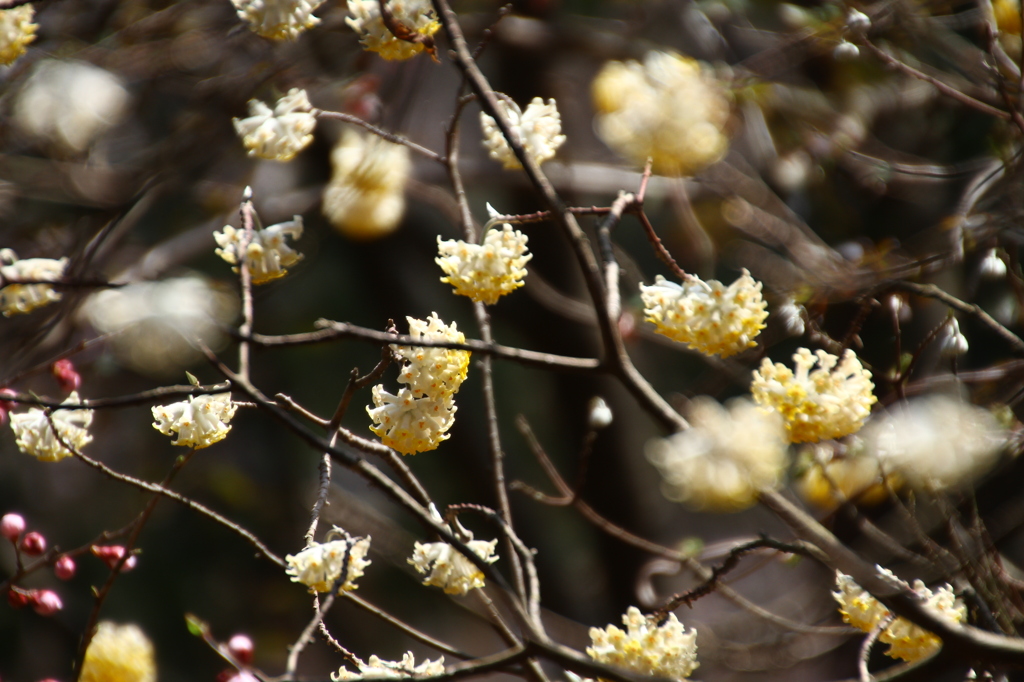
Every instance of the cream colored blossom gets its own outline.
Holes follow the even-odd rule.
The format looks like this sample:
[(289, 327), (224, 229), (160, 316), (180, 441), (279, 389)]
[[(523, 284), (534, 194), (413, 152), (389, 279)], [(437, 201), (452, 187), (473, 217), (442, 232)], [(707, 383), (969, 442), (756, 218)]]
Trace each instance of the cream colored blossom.
[(360, 240), (376, 239), (388, 235), (397, 228), (405, 210), (404, 189), (411, 169), (408, 148), (387, 141), (374, 135), (365, 136), (351, 128), (347, 128), (331, 154), (332, 176), (323, 193), (322, 211), (336, 229), (349, 238)]
[[(415, 56), (425, 49), (423, 43), (399, 39), (386, 27), (381, 16), (378, 0), (348, 0), (347, 4), (350, 15), (345, 21), (359, 36), (361, 43), (366, 50), (377, 53), (386, 60), (404, 60)], [(440, 29), (440, 24), (429, 0), (387, 0), (387, 6), (394, 19), (413, 34), (427, 38), (434, 35)]]
[(302, 216), (296, 215), (292, 221), (273, 225), (264, 229), (254, 230), (246, 243), (247, 236), (245, 230), (226, 225), (221, 232), (214, 232), (214, 238), (220, 248), (215, 250), (216, 254), (230, 264), (237, 265), (243, 257), (250, 272), (252, 284), (259, 285), (287, 275), (287, 268), (302, 260), (302, 256), (287, 244), (286, 238), (299, 239), (303, 232)]
[(610, 624), (604, 629), (594, 627), (588, 631), (593, 644), (585, 650), (592, 659), (601, 663), (619, 666), (641, 674), (674, 679), (687, 678), (699, 665), (696, 659), (696, 632), (693, 628), (688, 631), (677, 619), (673, 612), (660, 626), (652, 618), (646, 617), (635, 607), (630, 607), (622, 618), (626, 631)]
[(86, 651), (78, 680), (80, 682), (155, 682), (157, 676), (153, 644), (139, 627), (133, 624), (120, 625), (107, 621), (100, 621)]
[(693, 402), (689, 415), (691, 427), (666, 438), (650, 440), (645, 449), (647, 458), (659, 469), (664, 480), (663, 491), (668, 498), (696, 508), (717, 511), (738, 511), (754, 505), (759, 490), (776, 488), (780, 484), (787, 462), (787, 444), (781, 420), (777, 415), (762, 411), (746, 399), (736, 398), (724, 407), (710, 397), (698, 397)]
[[(424, 585), (440, 587), (448, 594), (465, 595), (469, 590), (485, 587), (485, 577), (478, 567), (452, 546), (444, 542), (428, 543), (415, 542), (413, 556), (407, 560), (421, 574), (429, 574), (423, 581)], [(456, 521), (456, 535), (485, 563), (494, 563), (499, 557), (494, 554), (496, 548), (497, 540), (488, 541), (474, 540), (472, 533)], [(439, 523), (443, 523), (442, 519), (432, 503), (430, 507), (431, 516)]]
[[(364, 570), (371, 562), (366, 557), (370, 544), (370, 537), (352, 537), (346, 532), (336, 526), (327, 534), (327, 543), (314, 543), (297, 554), (286, 556), (287, 569), (292, 581), (302, 583), (317, 592), (330, 592), (334, 587), (335, 582), (344, 575), (344, 581), (339, 591), (349, 591), (358, 589), (354, 582), (364, 574)], [(339, 540), (330, 540), (335, 536), (341, 536)]]
[(66, 257), (59, 260), (40, 258), (20, 260), (12, 249), (1, 249), (0, 254), (0, 285), (4, 285), (0, 290), (0, 309), (4, 316), (26, 313), (61, 299), (61, 294), (46, 284), (7, 284), (7, 280), (20, 281), (56, 281), (62, 278), (68, 262)]
[(239, 17), (247, 22), (251, 30), (260, 36), (273, 40), (295, 40), (298, 35), (320, 23), (320, 19), (312, 14), (325, 0), (231, 0)]
[(171, 444), (198, 449), (205, 448), (225, 438), (232, 427), (228, 423), (234, 415), (238, 405), (231, 401), (230, 392), (210, 395), (190, 396), (187, 400), (163, 406), (154, 406), (151, 411), (155, 420), (153, 427), (165, 435), (171, 436), (177, 433), (177, 438)]
[(686, 344), (706, 355), (718, 355), (724, 358), (756, 346), (755, 339), (764, 327), (768, 312), (761, 293), (762, 283), (755, 281), (745, 269), (742, 275), (727, 287), (715, 280), (705, 282), (694, 276), (687, 276), (682, 285), (669, 282), (659, 275), (652, 286), (640, 285), (641, 295), (645, 308), (645, 319), (655, 324), (658, 332), (672, 339)]
[[(469, 351), (437, 347), (391, 345), (396, 357), (404, 362), (398, 382), (406, 384), (416, 397), (425, 396), (441, 400), (457, 393), (467, 375), (471, 355)], [(465, 335), (458, 331), (456, 322), (448, 326), (433, 312), (425, 321), (407, 316), (410, 336), (418, 340), (440, 342), (465, 343)]]
[(957, 397), (933, 395), (895, 404), (869, 422), (862, 433), (867, 452), (878, 459), (886, 471), (896, 471), (913, 487), (937, 490), (969, 486), (996, 464), (1008, 441), (1009, 434), (988, 410), (972, 405)]
[(454, 422), (454, 415), (457, 409), (451, 396), (444, 398), (425, 397), (415, 398), (410, 388), (402, 387), (396, 396), (386, 391), (382, 384), (372, 388), (373, 408), (367, 406), (367, 411), (375, 423), (369, 428), (381, 439), (382, 443), (404, 455), (433, 450), (450, 437), (448, 432)]
[[(551, 99), (545, 104), (541, 97), (535, 97), (523, 112), (515, 102), (499, 98), (498, 105), (509, 121), (514, 132), (525, 149), (538, 165), (554, 157), (558, 149), (566, 140), (566, 136), (561, 133), (561, 121), (555, 100)], [(506, 169), (518, 169), (522, 167), (493, 117), (481, 112), (480, 117), (484, 145), (488, 150), (491, 158), (501, 162)]]
[[(45, 462), (55, 462), (74, 454), (61, 441), (78, 452), (93, 439), (87, 430), (93, 420), (93, 411), (88, 409), (61, 409), (53, 410), (48, 418), (45, 410), (40, 408), (31, 408), (27, 412), (10, 415), (10, 423), (16, 437), (16, 444), (21, 451)], [(73, 391), (61, 405), (77, 405), (81, 402), (78, 393)]]
[(412, 652), (406, 652), (401, 661), (390, 661), (382, 660), (375, 655), (371, 655), (367, 663), (358, 662), (359, 673), (354, 673), (342, 667), (338, 672), (331, 674), (331, 679), (335, 682), (343, 680), (364, 679), (401, 679), (413, 677), (429, 677), (444, 674), (444, 657), (432, 661), (428, 659), (416, 666)]
[(4, 10), (0, 10), (0, 65), (9, 65), (26, 52), (27, 45), (34, 41), (38, 25), (33, 23), (34, 9), (32, 4), (26, 4), (19, 7)]
[[(848, 435), (859, 430), (870, 413), (871, 407), (876, 401), (870, 372), (864, 369), (852, 350), (847, 349), (842, 359), (819, 349), (814, 355), (807, 348), (800, 348), (793, 356), (796, 369), (795, 373), (780, 363), (773, 363), (765, 357), (759, 370), (754, 370), (751, 391), (754, 400), (764, 407), (778, 411), (784, 419), (791, 443), (811, 442)], [(816, 363), (819, 368), (810, 371)]]
[(697, 62), (672, 52), (651, 51), (642, 62), (608, 62), (592, 83), (592, 94), (596, 111), (596, 132), (607, 145), (636, 165), (643, 165), (648, 157), (652, 157), (654, 172), (666, 175), (691, 175), (720, 159), (726, 152), (729, 142), (725, 128), (730, 116), (730, 105), (723, 86)]
[(469, 297), (474, 301), (492, 305), (503, 295), (510, 293), (524, 284), (523, 279), (527, 273), (525, 265), (533, 256), (527, 252), (527, 236), (513, 229), (510, 224), (505, 224), (502, 229), (492, 229), (487, 231), (482, 244), (472, 244), (459, 240), (442, 240), (438, 237), (438, 256), (435, 260), (445, 274), (441, 281), (451, 284), (455, 289), (454, 293)]
[[(941, 647), (941, 641), (937, 636), (901, 617), (894, 617), (888, 609), (862, 588), (849, 576), (837, 571), (836, 579), (837, 591), (833, 593), (844, 621), (866, 632), (871, 632), (887, 620), (891, 620), (880, 633), (879, 640), (889, 645), (888, 656), (912, 662), (928, 657)], [(922, 581), (916, 580), (911, 588), (924, 602), (925, 607), (952, 624), (965, 622), (967, 614), (966, 606), (957, 598), (948, 584), (940, 587), (934, 592), (925, 586)], [(902, 582), (886, 569), (880, 569), (881, 574), (891, 580)]]
[(249, 101), (249, 117), (243, 119), (233, 118), (233, 124), (250, 156), (285, 162), (289, 161), (313, 141), (312, 133), (316, 125), (316, 118), (305, 91), (293, 87), (285, 96), (279, 99), (272, 110), (264, 102), (254, 99)]

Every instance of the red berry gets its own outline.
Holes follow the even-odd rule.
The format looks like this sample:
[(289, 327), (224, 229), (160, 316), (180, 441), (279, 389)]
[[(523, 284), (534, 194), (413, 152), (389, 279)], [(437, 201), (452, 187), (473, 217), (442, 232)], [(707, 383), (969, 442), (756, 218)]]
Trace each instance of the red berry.
[(45, 616), (50, 616), (63, 608), (63, 604), (57, 593), (51, 590), (39, 590), (34, 593), (32, 601), (34, 610), (40, 615)]
[(63, 555), (57, 559), (54, 565), (54, 572), (57, 578), (61, 580), (69, 580), (74, 577), (76, 570), (76, 566), (74, 561), (69, 555)]
[(69, 392), (77, 390), (80, 388), (82, 381), (71, 360), (66, 358), (54, 362), (51, 368), (52, 373), (64, 391)]
[(15, 609), (20, 609), (27, 605), (31, 599), (31, 594), (12, 588), (7, 591), (7, 601), (10, 606)]
[(21, 541), (20, 546), (21, 550), (26, 554), (32, 556), (37, 556), (43, 553), (46, 549), (46, 541), (44, 536), (35, 530), (24, 535)]
[(0, 534), (11, 542), (16, 543), (18, 539), (25, 530), (26, 526), (26, 522), (20, 514), (12, 513), (7, 513), (0, 520)]
[(237, 662), (247, 666), (252, 662), (254, 651), (254, 645), (251, 639), (245, 634), (236, 634), (230, 638), (227, 646), (230, 654), (235, 658)]

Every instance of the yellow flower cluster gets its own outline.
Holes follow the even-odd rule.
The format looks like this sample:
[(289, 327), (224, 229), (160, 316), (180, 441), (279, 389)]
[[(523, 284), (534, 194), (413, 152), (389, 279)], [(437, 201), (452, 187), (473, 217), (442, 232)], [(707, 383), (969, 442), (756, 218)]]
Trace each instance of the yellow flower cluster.
[(428, 659), (416, 666), (413, 652), (406, 652), (401, 661), (388, 661), (380, 659), (375, 655), (371, 655), (367, 663), (358, 662), (359, 673), (354, 673), (344, 668), (330, 675), (333, 682), (339, 682), (343, 680), (364, 679), (404, 679), (412, 677), (430, 677), (444, 674), (444, 657), (432, 661)]
[(489, 229), (481, 244), (471, 244), (461, 240), (442, 240), (438, 237), (438, 256), (435, 261), (446, 275), (440, 280), (452, 285), (456, 294), (469, 297), (474, 301), (492, 305), (501, 297), (524, 285), (523, 279), (527, 273), (525, 265), (533, 256), (527, 252), (527, 236), (505, 224), (502, 229)]
[(762, 283), (755, 281), (745, 269), (742, 275), (727, 287), (715, 280), (705, 282), (695, 276), (687, 276), (682, 285), (667, 281), (659, 275), (652, 286), (640, 285), (646, 320), (655, 324), (657, 332), (672, 339), (686, 344), (706, 355), (718, 355), (725, 358), (757, 345), (754, 339), (766, 325), (767, 307), (761, 293)]
[(246, 238), (246, 231), (226, 224), (222, 232), (214, 232), (214, 237), (219, 247), (214, 252), (227, 262), (236, 266), (233, 270), (238, 271), (237, 264), (244, 260), (250, 272), (252, 284), (259, 285), (287, 275), (287, 268), (302, 260), (302, 255), (291, 248), (286, 242), (286, 238), (298, 239), (302, 237), (303, 223), (301, 216), (296, 215), (292, 221), (270, 226), (264, 229), (254, 230), (243, 249), (242, 245)]
[(26, 4), (19, 7), (4, 10), (0, 10), (0, 65), (9, 65), (26, 52), (27, 45), (34, 41), (38, 25), (32, 22), (34, 15), (34, 9), (32, 4)]
[[(364, 574), (364, 570), (371, 562), (366, 557), (370, 544), (370, 537), (353, 538), (346, 532), (336, 526), (327, 534), (328, 542), (320, 543), (315, 542), (297, 554), (286, 556), (287, 571), (293, 582), (298, 582), (317, 592), (331, 592), (335, 582), (344, 574), (345, 580), (339, 591), (349, 591), (357, 589), (355, 581)], [(342, 536), (337, 540), (329, 540), (334, 536)]]
[[(397, 395), (390, 394), (381, 384), (372, 389), (374, 408), (366, 408), (374, 422), (370, 429), (380, 437), (384, 444), (403, 454), (412, 454), (432, 450), (449, 437), (448, 431), (453, 423), (456, 410), (454, 397), (467, 375), (471, 352), (437, 347), (407, 346), (392, 345), (392, 349), (396, 357), (404, 363), (398, 381), (406, 385)], [(446, 325), (433, 313), (426, 321), (409, 317), (410, 335), (419, 340), (464, 343), (466, 336), (457, 330), (457, 324)]]
[(293, 88), (283, 97), (278, 100), (273, 110), (264, 102), (254, 99), (249, 101), (249, 117), (242, 119), (234, 118), (233, 123), (237, 133), (241, 137), (249, 155), (271, 160), (288, 162), (312, 142), (316, 120), (305, 90)]
[[(48, 417), (45, 410), (38, 408), (31, 408), (27, 412), (10, 415), (10, 423), (16, 437), (16, 444), (21, 451), (45, 462), (55, 462), (74, 454), (62, 442), (79, 451), (93, 439), (87, 430), (93, 420), (93, 411), (88, 409), (65, 409), (53, 410)], [(80, 398), (74, 390), (62, 404), (67, 405), (80, 405)]]
[(197, 449), (205, 448), (225, 438), (231, 428), (229, 424), (237, 409), (237, 404), (232, 402), (230, 392), (210, 395), (190, 396), (187, 400), (163, 406), (154, 406), (151, 411), (155, 420), (152, 426), (166, 436), (178, 435), (172, 444)]
[(19, 259), (12, 249), (1, 249), (0, 254), (0, 285), (5, 284), (0, 290), (0, 309), (4, 316), (27, 313), (61, 299), (61, 294), (48, 284), (6, 284), (7, 280), (20, 281), (57, 281), (63, 276), (68, 260), (65, 256), (59, 260), (42, 258)]
[[(441, 588), (448, 594), (465, 595), (469, 590), (485, 587), (485, 576), (479, 568), (451, 545), (443, 542), (423, 543), (415, 542), (413, 556), (407, 560), (420, 574), (428, 574), (422, 584)], [(472, 532), (465, 528), (456, 520), (456, 533), (477, 556), (489, 565), (500, 558), (494, 554), (497, 540), (487, 541), (475, 540)], [(440, 524), (444, 524), (442, 518), (434, 505), (430, 504), (429, 509), (431, 517)]]
[(325, 0), (231, 0), (239, 17), (247, 22), (251, 30), (261, 36), (275, 41), (294, 40), (303, 32), (319, 24), (320, 19), (312, 14)]
[(389, 142), (374, 135), (365, 136), (353, 129), (347, 128), (331, 155), (333, 174), (323, 193), (322, 212), (339, 232), (352, 239), (367, 240), (383, 237), (397, 228), (405, 210), (404, 190), (411, 166), (407, 147)]
[[(515, 102), (501, 98), (498, 103), (522, 145), (538, 165), (554, 157), (559, 147), (566, 141), (566, 137), (561, 131), (561, 119), (555, 100), (550, 98), (546, 104), (541, 98), (535, 97), (523, 112)], [(500, 161), (505, 169), (515, 170), (522, 167), (493, 117), (481, 112), (480, 117), (484, 145), (492, 159)]]
[[(849, 435), (859, 430), (870, 413), (871, 407), (876, 401), (870, 372), (864, 369), (852, 350), (847, 349), (841, 359), (820, 349), (814, 355), (807, 348), (801, 348), (794, 354), (795, 372), (780, 363), (774, 364), (766, 357), (759, 370), (754, 371), (751, 392), (755, 401), (763, 406), (778, 411), (784, 419), (791, 443), (812, 442)], [(819, 368), (810, 371), (816, 363)]]
[(730, 105), (722, 86), (695, 61), (672, 52), (651, 51), (642, 62), (608, 62), (592, 83), (592, 94), (597, 114), (595, 131), (608, 146), (637, 165), (643, 165), (648, 157), (652, 157), (654, 172), (665, 175), (689, 176), (718, 160), (725, 154), (729, 143), (725, 128), (730, 116)]
[[(866, 632), (871, 632), (887, 619), (892, 619), (879, 635), (879, 640), (889, 645), (888, 656), (911, 662), (919, 660), (931, 655), (941, 647), (942, 642), (937, 636), (901, 617), (894, 618), (892, 613), (848, 576), (837, 571), (836, 579), (837, 591), (833, 593), (844, 621)], [(952, 623), (962, 623), (967, 617), (966, 606), (957, 598), (948, 584), (940, 587), (934, 593), (920, 581), (916, 580), (912, 588), (924, 601), (927, 608)], [(883, 575), (893, 580), (898, 580), (888, 569), (880, 569)]]
[(687, 678), (699, 665), (696, 659), (696, 631), (691, 628), (688, 632), (672, 612), (661, 626), (643, 614), (635, 607), (630, 607), (622, 619), (626, 631), (609, 624), (606, 629), (591, 628), (589, 634), (593, 645), (585, 650), (592, 659), (599, 662), (623, 667), (641, 674), (674, 679)]
[(79, 682), (154, 682), (156, 678), (156, 670), (153, 644), (141, 629), (133, 624), (120, 625), (107, 621), (100, 621), (86, 651), (79, 676)]
[[(386, 27), (382, 18), (378, 0), (348, 0), (347, 5), (351, 16), (346, 18), (346, 22), (359, 36), (361, 43), (366, 50), (377, 53), (383, 58), (389, 60), (405, 60), (415, 56), (425, 49), (422, 43), (399, 39)], [(387, 0), (387, 7), (395, 20), (412, 33), (424, 37), (431, 37), (439, 30), (440, 26), (429, 0)]]

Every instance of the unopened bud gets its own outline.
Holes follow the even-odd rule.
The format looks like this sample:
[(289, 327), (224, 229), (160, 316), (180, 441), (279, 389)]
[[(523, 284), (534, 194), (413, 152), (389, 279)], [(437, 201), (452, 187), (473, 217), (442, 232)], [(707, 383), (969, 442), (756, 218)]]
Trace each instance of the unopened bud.
[(591, 430), (597, 430), (604, 429), (612, 423), (613, 419), (613, 413), (603, 398), (599, 396), (595, 396), (588, 402), (588, 425)]
[(993, 248), (988, 251), (986, 255), (979, 264), (979, 273), (983, 278), (993, 280), (1001, 279), (1006, 276), (1007, 270), (1006, 264), (998, 254), (998, 250)]
[(833, 57), (838, 61), (851, 61), (859, 57), (859, 48), (848, 41), (843, 40), (837, 44), (833, 51)]
[(0, 534), (12, 543), (16, 543), (19, 538), (26, 528), (26, 523), (24, 519), (20, 514), (12, 513), (7, 513), (0, 520)]
[[(16, 403), (6, 400), (0, 400), (0, 425), (6, 424), (9, 412), (15, 408)], [(0, 389), (0, 395), (4, 395), (13, 396), (17, 394), (14, 391), (8, 388)]]
[(32, 596), (32, 602), (33, 608), (40, 616), (50, 616), (63, 608), (62, 602), (58, 594), (51, 590), (38, 590)]
[(848, 29), (856, 33), (862, 33), (868, 30), (871, 25), (871, 19), (866, 14), (855, 9), (851, 9), (846, 19), (846, 25)]
[(51, 367), (51, 371), (63, 390), (68, 393), (78, 390), (81, 386), (82, 380), (74, 365), (70, 359), (65, 358), (54, 362)]
[(236, 634), (228, 641), (228, 652), (235, 658), (237, 662), (246, 665), (252, 663), (254, 652), (254, 645), (250, 637), (244, 634)]
[(24, 535), (19, 546), (22, 552), (30, 556), (37, 556), (45, 552), (47, 543), (44, 536), (40, 533), (36, 531), (32, 531)]
[(12, 587), (7, 591), (7, 600), (11, 608), (18, 609), (22, 608), (28, 604), (31, 600), (31, 593), (19, 590)]
[[(126, 547), (119, 545), (111, 545), (107, 546), (99, 545), (95, 545), (91, 547), (91, 552), (112, 569), (119, 563), (126, 552)], [(121, 572), (127, 572), (136, 567), (137, 559), (135, 555), (130, 555), (125, 561), (121, 568)]]
[(54, 565), (54, 572), (57, 578), (61, 580), (69, 580), (74, 577), (76, 570), (76, 565), (73, 559), (67, 555), (63, 555), (57, 559)]
[(964, 354), (968, 351), (969, 347), (967, 339), (960, 331), (959, 325), (956, 318), (952, 318), (940, 347), (940, 352), (943, 357), (948, 358), (954, 358)]

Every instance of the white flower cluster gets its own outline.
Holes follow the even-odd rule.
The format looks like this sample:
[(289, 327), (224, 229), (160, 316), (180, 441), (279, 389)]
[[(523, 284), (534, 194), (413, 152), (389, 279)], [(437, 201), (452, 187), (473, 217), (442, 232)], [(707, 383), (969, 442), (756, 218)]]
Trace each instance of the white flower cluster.
[(109, 621), (100, 621), (86, 651), (78, 680), (80, 682), (154, 682), (157, 678), (153, 643), (137, 625), (131, 624), (119, 625)]
[[(380, 384), (372, 389), (374, 408), (366, 408), (374, 423), (371, 430), (380, 437), (384, 444), (403, 454), (412, 454), (432, 450), (449, 437), (448, 431), (453, 424), (456, 407), (454, 397), (467, 375), (471, 352), (435, 347), (410, 347), (393, 345), (392, 349), (396, 357), (403, 362), (399, 382), (407, 385), (396, 395), (391, 394)], [(408, 317), (410, 335), (420, 340), (465, 343), (465, 336), (457, 330), (457, 324), (446, 325), (433, 313), (426, 321)]]
[[(502, 98), (498, 103), (522, 145), (538, 165), (554, 157), (559, 147), (566, 141), (566, 137), (561, 131), (561, 121), (555, 100), (550, 98), (546, 104), (541, 98), (535, 97), (523, 112), (516, 103)], [(518, 169), (523, 167), (504, 137), (494, 118), (482, 112), (480, 118), (483, 135), (483, 143), (491, 158), (501, 162), (506, 169)]]
[[(344, 575), (344, 581), (339, 591), (349, 591), (357, 589), (355, 581), (364, 574), (364, 570), (371, 562), (366, 557), (370, 544), (370, 537), (352, 537), (345, 531), (335, 526), (327, 535), (327, 543), (314, 543), (296, 555), (286, 555), (287, 571), (293, 582), (298, 582), (317, 592), (330, 592), (334, 587), (335, 582)], [(329, 540), (334, 536), (341, 536), (339, 540)]]
[(359, 673), (354, 673), (344, 668), (335, 673), (331, 673), (331, 679), (335, 682), (343, 680), (364, 679), (403, 679), (413, 677), (430, 677), (444, 674), (444, 657), (432, 661), (428, 659), (416, 666), (412, 652), (406, 652), (401, 661), (388, 661), (380, 659), (375, 655), (371, 655), (367, 663), (358, 662)]
[(867, 424), (862, 434), (867, 451), (881, 462), (884, 470), (898, 473), (911, 485), (920, 489), (940, 490), (968, 486), (991, 469), (1006, 446), (1009, 434), (989, 411), (952, 396), (934, 395), (896, 404)]
[(767, 306), (762, 296), (762, 283), (755, 281), (745, 269), (742, 275), (727, 287), (715, 280), (705, 282), (695, 276), (687, 276), (682, 285), (667, 281), (659, 275), (652, 286), (640, 285), (646, 320), (655, 324), (657, 332), (672, 339), (686, 344), (706, 355), (718, 355), (725, 358), (757, 345), (754, 340), (766, 326)]
[[(885, 620), (893, 618), (893, 614), (849, 576), (837, 571), (836, 577), (837, 591), (833, 593), (844, 621), (866, 632), (871, 632)], [(888, 656), (912, 662), (928, 657), (939, 649), (942, 643), (937, 636), (901, 617), (895, 617), (883, 630), (879, 636), (879, 640), (889, 645)], [(924, 602), (926, 607), (942, 618), (954, 624), (963, 622), (967, 615), (966, 606), (957, 598), (948, 584), (940, 587), (934, 592), (926, 587), (922, 581), (916, 580), (911, 588)], [(890, 570), (878, 568), (881, 574), (891, 580), (901, 582)]]
[(238, 271), (237, 264), (244, 260), (250, 272), (252, 284), (256, 285), (265, 283), (284, 276), (287, 272), (286, 268), (298, 263), (304, 257), (287, 244), (286, 238), (299, 239), (303, 232), (303, 221), (301, 216), (295, 215), (293, 221), (273, 225), (263, 229), (254, 230), (247, 240), (246, 230), (226, 225), (221, 232), (214, 232), (214, 237), (219, 247), (214, 252), (227, 262), (236, 266), (233, 270)]
[[(751, 392), (755, 401), (765, 407), (778, 411), (784, 419), (791, 443), (812, 442), (849, 435), (859, 430), (870, 413), (871, 407), (876, 401), (870, 372), (864, 369), (852, 350), (846, 349), (842, 360), (820, 349), (814, 355), (807, 348), (800, 348), (793, 356), (796, 369), (795, 373), (780, 363), (773, 363), (765, 357), (759, 370), (754, 371)], [(816, 363), (819, 368), (810, 371)]]
[(648, 157), (652, 157), (654, 172), (666, 175), (691, 175), (721, 158), (727, 149), (729, 142), (725, 129), (730, 116), (730, 105), (722, 86), (695, 61), (675, 53), (652, 51), (647, 54), (643, 62), (608, 62), (592, 83), (592, 95), (597, 112), (596, 129), (601, 139), (611, 148), (637, 165), (643, 165)]
[(482, 244), (471, 244), (461, 240), (442, 240), (438, 237), (438, 256), (435, 260), (445, 274), (440, 280), (452, 285), (456, 294), (469, 297), (474, 301), (492, 305), (501, 297), (524, 285), (523, 279), (527, 273), (525, 265), (534, 256), (527, 252), (527, 236), (506, 223), (501, 229), (491, 229), (487, 231)]
[(687, 631), (672, 612), (661, 626), (642, 614), (636, 607), (630, 607), (622, 619), (626, 631), (610, 624), (604, 629), (594, 627), (588, 631), (593, 645), (585, 650), (597, 662), (623, 667), (641, 674), (674, 679), (687, 678), (699, 665), (696, 659), (696, 632), (693, 628)]
[[(415, 56), (425, 49), (423, 43), (400, 39), (390, 32), (382, 19), (378, 0), (348, 0), (347, 5), (351, 16), (345, 21), (359, 36), (361, 43), (366, 50), (379, 54), (383, 58), (389, 60), (404, 60)], [(439, 30), (440, 26), (429, 0), (387, 0), (387, 7), (395, 20), (412, 34), (424, 37), (431, 37)]]
[(254, 99), (249, 101), (249, 117), (232, 119), (234, 126), (250, 156), (284, 162), (289, 161), (314, 140), (312, 133), (316, 125), (316, 118), (305, 90), (292, 88), (287, 94), (279, 99), (272, 110), (264, 102)]
[(0, 65), (9, 65), (26, 52), (27, 45), (34, 40), (38, 25), (33, 23), (34, 9), (32, 4), (26, 4), (19, 7), (4, 10), (0, 10)]
[(172, 444), (197, 449), (205, 448), (225, 438), (231, 428), (229, 422), (237, 410), (237, 404), (231, 401), (230, 392), (210, 395), (190, 396), (187, 400), (163, 406), (154, 406), (151, 411), (155, 420), (152, 426), (166, 436), (178, 435)]
[(239, 17), (247, 22), (251, 30), (260, 36), (273, 40), (295, 40), (298, 35), (320, 23), (320, 19), (312, 14), (325, 0), (231, 0)]
[(691, 427), (666, 438), (650, 440), (645, 449), (646, 456), (659, 470), (664, 480), (663, 490), (668, 498), (696, 508), (717, 511), (738, 511), (754, 505), (759, 490), (777, 488), (787, 464), (787, 444), (781, 419), (776, 414), (764, 412), (748, 400), (741, 398), (734, 399), (724, 407), (710, 397), (698, 397), (693, 402), (689, 415)]
[(56, 281), (62, 277), (69, 261), (66, 257), (59, 260), (40, 258), (33, 258), (20, 260), (12, 249), (1, 249), (0, 254), (0, 286), (0, 309), (4, 316), (26, 313), (61, 299), (61, 294), (46, 284), (8, 284), (7, 280), (20, 281)]
[(405, 210), (404, 189), (411, 169), (408, 148), (385, 140), (375, 135), (364, 136), (352, 128), (347, 128), (331, 155), (333, 173), (330, 181), (324, 189), (322, 211), (336, 229), (351, 239), (368, 240), (385, 236), (397, 228)]
[[(27, 412), (10, 415), (11, 427), (16, 437), (16, 444), (21, 451), (45, 462), (55, 462), (74, 454), (61, 441), (79, 452), (92, 438), (87, 430), (93, 420), (93, 411), (88, 409), (65, 409), (53, 410), (47, 418), (46, 410), (39, 408), (31, 408)], [(73, 391), (61, 405), (77, 405), (81, 402), (77, 392)]]
[[(415, 542), (413, 556), (407, 561), (421, 574), (430, 574), (423, 580), (424, 585), (440, 587), (448, 594), (465, 595), (469, 590), (485, 587), (485, 577), (478, 567), (452, 546), (444, 542), (430, 543)], [(473, 540), (473, 534), (456, 521), (457, 535), (480, 559), (489, 564), (497, 561), (499, 557), (494, 554), (498, 540), (487, 541)], [(431, 516), (439, 523), (443, 522), (440, 515), (432, 503), (430, 508)]]

